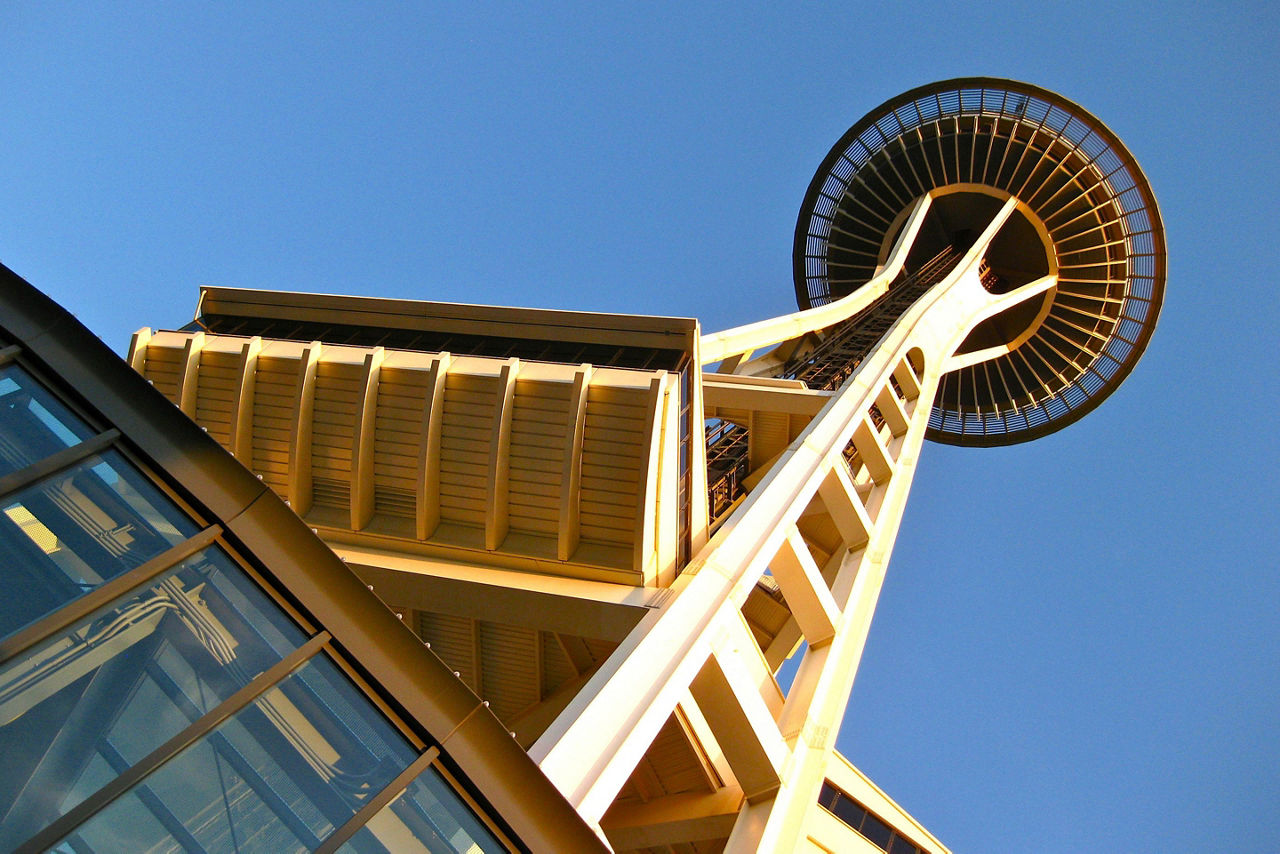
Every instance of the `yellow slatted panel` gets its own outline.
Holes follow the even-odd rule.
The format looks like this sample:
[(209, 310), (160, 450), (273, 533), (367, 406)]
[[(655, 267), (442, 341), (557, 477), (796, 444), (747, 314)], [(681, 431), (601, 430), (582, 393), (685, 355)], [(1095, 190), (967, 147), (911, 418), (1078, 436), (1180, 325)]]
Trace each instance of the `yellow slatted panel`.
[(592, 386), (588, 393), (583, 443), (582, 466), (581, 536), (584, 541), (624, 545), (633, 542), (640, 485), (639, 480), (645, 420), (648, 416), (648, 391)]
[[(555, 481), (558, 485), (563, 469), (563, 464), (562, 460), (543, 455), (532, 456), (521, 454), (518, 459), (518, 463), (512, 463), (513, 467), (518, 465), (522, 471), (530, 472), (529, 479), (535, 479), (533, 473), (537, 472), (555, 476)], [(545, 478), (536, 478), (541, 481)]]
[(497, 378), (474, 376), (451, 372), (446, 376), (441, 428), (440, 519), (479, 527), (484, 525), (485, 505), (490, 487), (488, 479), (489, 458), (497, 391)]
[(258, 358), (253, 403), (252, 469), (279, 495), (286, 497), (292, 422), (297, 403), (295, 397), (300, 360), (262, 355)]
[(701, 758), (673, 714), (667, 721), (646, 753), (646, 757), (658, 779), (665, 794), (676, 794), (688, 792), (709, 792), (714, 790), (709, 781)]
[(361, 406), (363, 367), (358, 364), (322, 360), (317, 364), (312, 429), (312, 460), (313, 502), (318, 506), (344, 510), (350, 508), (350, 480), (354, 432)]
[(582, 490), (582, 501), (584, 507), (601, 507), (608, 506), (612, 514), (621, 513), (623, 508), (634, 508), (635, 502), (635, 496), (634, 491), (628, 491), (620, 486), (610, 489), (613, 484), (603, 483), (604, 488), (590, 487)]
[(785, 604), (767, 593), (759, 585), (751, 593), (742, 608), (742, 612), (758, 644), (763, 649), (774, 639), (790, 617), (790, 612)]
[(568, 428), (570, 384), (533, 381), (517, 381), (514, 398), (510, 451), (508, 512), (510, 529), (552, 536), (558, 532), (559, 514), (566, 436)]
[(539, 701), (539, 672), (533, 665), (538, 641), (537, 630), (482, 622), (480, 626), (480, 635), (483, 697), (490, 701), (492, 711), (501, 719), (507, 719)]
[(429, 643), (433, 652), (443, 660), (450, 668), (459, 673), (460, 677), (473, 691), (476, 687), (474, 664), (474, 647), (472, 621), (468, 618), (418, 611), (417, 616), (417, 632), (424, 642)]
[(229, 448), (230, 443), (232, 411), (240, 388), (239, 353), (203, 350), (200, 355), (199, 371), (197, 380), (196, 421), (208, 430), (209, 434), (225, 447)]
[(158, 390), (177, 405), (178, 383), (181, 373), (183, 351), (181, 347), (169, 347), (152, 343), (147, 346), (144, 374)]

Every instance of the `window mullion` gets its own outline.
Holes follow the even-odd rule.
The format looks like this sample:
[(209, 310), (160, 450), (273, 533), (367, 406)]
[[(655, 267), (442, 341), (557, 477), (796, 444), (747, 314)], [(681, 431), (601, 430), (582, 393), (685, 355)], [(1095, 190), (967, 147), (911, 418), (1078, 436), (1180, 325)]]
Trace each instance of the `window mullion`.
[(332, 639), (328, 631), (321, 631), (193, 723), (158, 747), (138, 762), (21, 845), (16, 851), (22, 854), (46, 851), (163, 765), (251, 703), (317, 654)]
[(119, 439), (121, 435), (119, 430), (112, 428), (55, 453), (21, 469), (0, 477), (0, 496), (7, 495), (68, 467), (106, 449)]
[(69, 627), (119, 597), (125, 595), (181, 561), (212, 544), (222, 532), (221, 526), (214, 525), (173, 546), (123, 574), (107, 581), (98, 587), (0, 641), (0, 666), (37, 643)]
[(402, 793), (441, 754), (437, 747), (429, 747), (412, 762), (380, 792), (371, 799), (345, 823), (333, 833), (315, 850), (315, 854), (333, 854), (372, 819), (375, 815)]

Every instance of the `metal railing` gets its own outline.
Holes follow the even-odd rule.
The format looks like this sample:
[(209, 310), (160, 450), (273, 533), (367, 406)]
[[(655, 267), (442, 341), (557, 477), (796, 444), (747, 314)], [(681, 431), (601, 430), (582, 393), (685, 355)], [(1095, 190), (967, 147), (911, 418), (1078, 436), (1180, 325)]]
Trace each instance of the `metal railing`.
[(747, 429), (731, 422), (722, 421), (706, 428), (706, 437), (708, 476), (708, 502), (709, 520), (712, 526), (732, 508), (737, 499), (746, 492), (742, 482), (749, 472), (748, 457), (749, 446)]

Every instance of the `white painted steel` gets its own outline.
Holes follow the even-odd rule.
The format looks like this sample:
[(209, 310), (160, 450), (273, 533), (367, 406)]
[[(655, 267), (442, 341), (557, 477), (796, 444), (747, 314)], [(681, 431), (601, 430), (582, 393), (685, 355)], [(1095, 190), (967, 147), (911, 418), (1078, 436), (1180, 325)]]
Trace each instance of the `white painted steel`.
[[(696, 682), (700, 709), (718, 738), (750, 739), (724, 752), (735, 775), (751, 781), (726, 851), (791, 851), (797, 846), (817, 796), (852, 685), (925, 434), (933, 395), (954, 351), (979, 322), (1052, 286), (1052, 276), (997, 298), (983, 289), (977, 272), (982, 255), (1017, 204), (1010, 199), (950, 275), (905, 313), (779, 459), (673, 584), (671, 597), (650, 611), (529, 751), (544, 772), (588, 821), (598, 822), (669, 715)], [(814, 637), (779, 713), (766, 715), (757, 684), (746, 675), (759, 670), (758, 661), (733, 659), (760, 655), (757, 646), (725, 641), (741, 637), (741, 605), (769, 567)], [(757, 324), (702, 339), (704, 364), (763, 347), (806, 328), (809, 312), (799, 312), (783, 324)], [(824, 506), (843, 538), (845, 550), (829, 587), (796, 529), (798, 518), (814, 500)], [(853, 440), (872, 477), (850, 473), (843, 451)], [(914, 237), (930, 200), (917, 200), (907, 232)], [(869, 417), (877, 402), (891, 433), (886, 440)], [(910, 246), (904, 239), (893, 252), (899, 268)], [(891, 376), (906, 395), (900, 399), (892, 389)], [(769, 767), (776, 769), (776, 786), (769, 783)], [(815, 329), (834, 322), (825, 316)]]

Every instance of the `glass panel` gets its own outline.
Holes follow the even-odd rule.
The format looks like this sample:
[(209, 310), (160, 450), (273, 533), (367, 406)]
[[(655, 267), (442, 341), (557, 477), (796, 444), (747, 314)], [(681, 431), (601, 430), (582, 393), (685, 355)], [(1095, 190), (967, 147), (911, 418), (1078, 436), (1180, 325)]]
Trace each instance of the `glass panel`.
[(0, 668), (0, 754), (4, 759), (4, 773), (0, 777), (0, 850), (8, 850), (47, 825), (302, 644), (306, 637), (221, 550), (211, 548), (189, 558), (153, 581), (149, 587), (126, 596)]
[(20, 366), (9, 364), (0, 367), (0, 475), (5, 475), (25, 467), (90, 437), (94, 432), (47, 391)]
[(860, 830), (862, 835), (882, 849), (887, 850), (892, 834), (891, 828), (877, 817), (868, 812)]
[(194, 534), (198, 529), (116, 451), (106, 451), (0, 499), (0, 564), (6, 568), (0, 575), (0, 637), (4, 637)]
[(901, 836), (895, 836), (893, 843), (890, 849), (890, 854), (919, 854), (919, 850), (913, 843)]
[(182, 848), (186, 850), (287, 852), (311, 850), (385, 786), (416, 757), (413, 749), (379, 712), (323, 654), (310, 661), (200, 741), (183, 751), (84, 825), (69, 839), (79, 852), (149, 851)]
[(507, 851), (437, 770), (429, 766), (398, 798), (382, 810), (339, 851), (349, 854), (370, 854), (388, 851), (407, 854), (484, 854)]
[(832, 811), (840, 820), (854, 829), (858, 829), (866, 815), (866, 811), (861, 805), (842, 794), (836, 802)]

